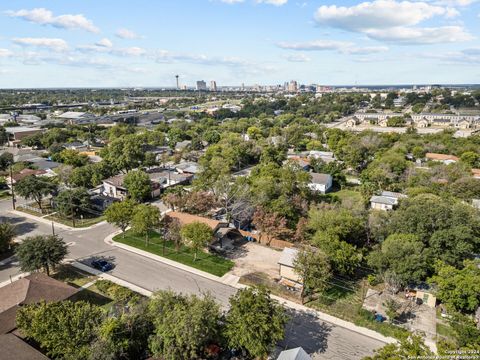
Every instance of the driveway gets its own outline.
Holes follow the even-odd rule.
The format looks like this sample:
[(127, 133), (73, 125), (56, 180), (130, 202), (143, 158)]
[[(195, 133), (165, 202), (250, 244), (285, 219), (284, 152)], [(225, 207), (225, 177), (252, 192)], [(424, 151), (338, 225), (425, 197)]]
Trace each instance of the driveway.
[(236, 249), (230, 257), (235, 263), (235, 265), (231, 272), (232, 274), (240, 277), (253, 272), (260, 272), (268, 274), (269, 277), (273, 279), (279, 277), (279, 267), (278, 262), (281, 255), (281, 251), (252, 242), (247, 242)]

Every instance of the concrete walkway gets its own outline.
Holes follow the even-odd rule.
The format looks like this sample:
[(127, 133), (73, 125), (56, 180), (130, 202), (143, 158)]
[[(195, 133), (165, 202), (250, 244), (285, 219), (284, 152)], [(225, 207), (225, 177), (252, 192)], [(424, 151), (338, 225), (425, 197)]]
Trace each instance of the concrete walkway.
[[(104, 241), (108, 244), (166, 264), (191, 273), (240, 289), (248, 286), (238, 283), (239, 278), (227, 272), (222, 278), (196, 269), (185, 265), (133, 247), (113, 241), (113, 237), (122, 233), (118, 231), (106, 237)], [(341, 319), (319, 311), (274, 295), (272, 297), (285, 306), (292, 309), (313, 315), (318, 319), (350, 330), (385, 343), (394, 343), (398, 341), (391, 337), (387, 337), (375, 331), (362, 327)], [(149, 290), (142, 289), (144, 292)], [(122, 285), (130, 288), (128, 285)]]
[(16, 210), (11, 210), (8, 212), (15, 214), (15, 215), (23, 217), (40, 222), (45, 224), (50, 225), (54, 223), (55, 228), (71, 231), (84, 231), (88, 230), (93, 229), (106, 223), (106, 221), (104, 220), (88, 227), (73, 227), (66, 225), (62, 224), (52, 220), (48, 220), (43, 217), (36, 216), (28, 213)]

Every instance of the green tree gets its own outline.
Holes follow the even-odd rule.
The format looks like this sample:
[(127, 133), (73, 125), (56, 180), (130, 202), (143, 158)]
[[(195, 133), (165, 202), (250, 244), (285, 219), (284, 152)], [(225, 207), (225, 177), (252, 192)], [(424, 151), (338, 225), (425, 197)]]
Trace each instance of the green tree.
[(145, 153), (142, 147), (142, 143), (135, 134), (131, 134), (115, 138), (109, 145), (109, 146), (102, 151), (102, 157), (106, 162), (110, 164), (118, 171), (129, 171), (136, 168), (144, 161)]
[(68, 253), (68, 248), (66, 243), (60, 237), (53, 235), (35, 235), (37, 236), (28, 237), (21, 242), (16, 249), (16, 257), (18, 258), (22, 271), (37, 271), (43, 269), (50, 276), (50, 270), (62, 262)]
[(368, 258), (369, 265), (373, 267), (381, 274), (385, 273), (387, 270), (396, 274), (402, 286), (404, 286), (411, 282), (416, 282), (424, 280), (428, 272), (427, 258), (422, 241), (417, 236), (410, 234), (392, 234), (383, 242), (379, 248), (371, 253)]
[(125, 236), (125, 232), (127, 228), (130, 224), (132, 220), (135, 208), (135, 203), (129, 200), (125, 200), (120, 202), (115, 202), (108, 207), (105, 211), (105, 215), (107, 222), (113, 224), (122, 230), (123, 236)]
[(127, 190), (129, 197), (134, 200), (140, 202), (148, 198), (151, 194), (151, 182), (148, 174), (142, 171), (138, 170), (139, 171), (132, 171), (127, 174), (124, 179), (123, 184)]
[(204, 353), (206, 346), (216, 342), (219, 338), (220, 310), (219, 305), (214, 301), (212, 297), (207, 295), (202, 298), (191, 296), (188, 297), (168, 291), (163, 291), (155, 293), (149, 304), (149, 309), (150, 315), (153, 320), (154, 328), (153, 334), (149, 339), (149, 349), (154, 357), (168, 360), (205, 358)]
[(153, 332), (153, 325), (149, 315), (146, 310), (146, 306), (141, 305), (137, 305), (130, 308), (130, 310), (115, 317), (109, 317), (102, 323), (98, 329), (98, 338), (91, 348), (89, 360), (112, 359), (112, 360), (133, 359), (139, 359), (146, 358), (146, 354), (148, 347), (148, 341), (149, 337)]
[(401, 308), (401, 304), (395, 300), (391, 298), (388, 298), (383, 305), (386, 309), (385, 311), (390, 323), (393, 323), (396, 318), (397, 318), (399, 314), (398, 312)]
[(148, 204), (139, 204), (134, 209), (134, 214), (131, 221), (132, 229), (135, 233), (144, 234), (145, 236), (145, 242), (148, 246), (149, 237), (149, 233), (154, 230), (160, 226), (160, 220), (161, 214), (160, 209), (156, 207)]
[(14, 158), (13, 154), (7, 152), (0, 154), (0, 171), (4, 171), (8, 169), (11, 164), (12, 166), (14, 162)]
[(394, 343), (388, 344), (383, 347), (379, 349), (375, 350), (375, 355), (362, 358), (364, 360), (397, 360), (411, 358), (418, 358), (422, 356), (434, 356), (434, 353), (425, 345), (421, 336), (417, 335), (413, 335), (401, 339), (399, 343)]
[(84, 154), (80, 154), (78, 151), (71, 149), (64, 149), (59, 153), (52, 156), (53, 161), (54, 160), (59, 161), (67, 165), (70, 165), (76, 167), (80, 167), (86, 165), (88, 162), (88, 156)]
[(480, 154), (477, 153), (472, 151), (466, 151), (460, 156), (460, 160), (469, 166), (474, 168), (479, 166), (480, 160)]
[(480, 270), (478, 261), (465, 260), (463, 269), (458, 269), (452, 266), (439, 261), (435, 266), (435, 274), (430, 280), (430, 282), (436, 284), (437, 290), (436, 294), (438, 299), (442, 301), (449, 309), (462, 312), (474, 312), (480, 304)]
[(104, 311), (99, 307), (83, 301), (74, 302), (68, 301), (44, 303), (22, 306), (17, 311), (16, 324), (24, 336), (34, 340), (51, 356), (55, 358), (70, 359), (86, 359), (89, 353), (90, 342), (95, 339), (97, 329), (104, 318)]
[(288, 320), (283, 307), (270, 297), (269, 291), (262, 287), (255, 287), (240, 290), (230, 298), (230, 308), (226, 316), (224, 333), (229, 347), (236, 349), (242, 349), (248, 353), (251, 357), (260, 358), (266, 357), (277, 342), (283, 339), (285, 335), (285, 326)]
[(34, 200), (37, 204), (40, 210), (42, 210), (42, 202), (45, 197), (56, 192), (57, 186), (46, 178), (39, 178), (35, 176), (31, 175), (22, 179), (15, 184), (15, 190), (17, 194), (27, 199)]
[(203, 249), (213, 238), (213, 233), (211, 228), (207, 225), (203, 223), (199, 222), (192, 222), (192, 223), (184, 225), (181, 229), (180, 233), (185, 243), (189, 245), (194, 251), (194, 261), (196, 261), (198, 251)]
[(84, 211), (89, 211), (91, 206), (90, 201), (90, 195), (86, 188), (75, 188), (73, 189), (66, 189), (60, 192), (58, 196), (54, 200), (56, 209), (61, 215), (66, 216), (70, 216), (73, 220), (76, 215)]
[(5, 252), (10, 249), (10, 247), (12, 243), (12, 241), (16, 235), (16, 230), (14, 225), (7, 223), (0, 223), (0, 254)]
[(0, 146), (2, 146), (6, 143), (7, 143), (9, 139), (8, 140), (8, 135), (4, 127), (2, 126), (0, 126)]
[(294, 270), (297, 275), (299, 275), (303, 284), (301, 295), (302, 301), (303, 304), (306, 296), (316, 292), (322, 292), (329, 288), (329, 284), (328, 283), (332, 276), (330, 268), (330, 264), (326, 254), (318, 249), (308, 246), (306, 246), (299, 250), (294, 260)]

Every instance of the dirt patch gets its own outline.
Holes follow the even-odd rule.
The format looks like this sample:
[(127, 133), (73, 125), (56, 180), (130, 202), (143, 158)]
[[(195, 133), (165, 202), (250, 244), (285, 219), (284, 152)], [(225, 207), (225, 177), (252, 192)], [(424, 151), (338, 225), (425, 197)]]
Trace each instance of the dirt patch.
[(272, 248), (251, 242), (248, 242), (238, 247), (229, 257), (234, 261), (235, 265), (232, 271), (232, 274), (241, 277), (248, 274), (259, 272), (267, 274), (269, 278), (274, 279), (279, 278), (279, 267), (278, 262), (281, 255), (281, 251), (273, 249)]

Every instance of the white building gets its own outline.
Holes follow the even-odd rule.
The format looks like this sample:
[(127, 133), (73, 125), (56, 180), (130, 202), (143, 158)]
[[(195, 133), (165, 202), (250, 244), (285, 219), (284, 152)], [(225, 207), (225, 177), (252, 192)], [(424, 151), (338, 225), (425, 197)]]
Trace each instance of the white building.
[(383, 191), (380, 195), (373, 195), (370, 199), (371, 208), (377, 210), (389, 211), (394, 209), (394, 207), (398, 205), (400, 199), (408, 197), (406, 195), (399, 193), (387, 191)]
[(312, 172), (311, 174), (310, 172), (311, 177), (311, 181), (308, 185), (311, 190), (317, 192), (324, 194), (330, 190), (332, 186), (333, 180), (332, 176), (330, 174), (326, 174), (316, 173)]

